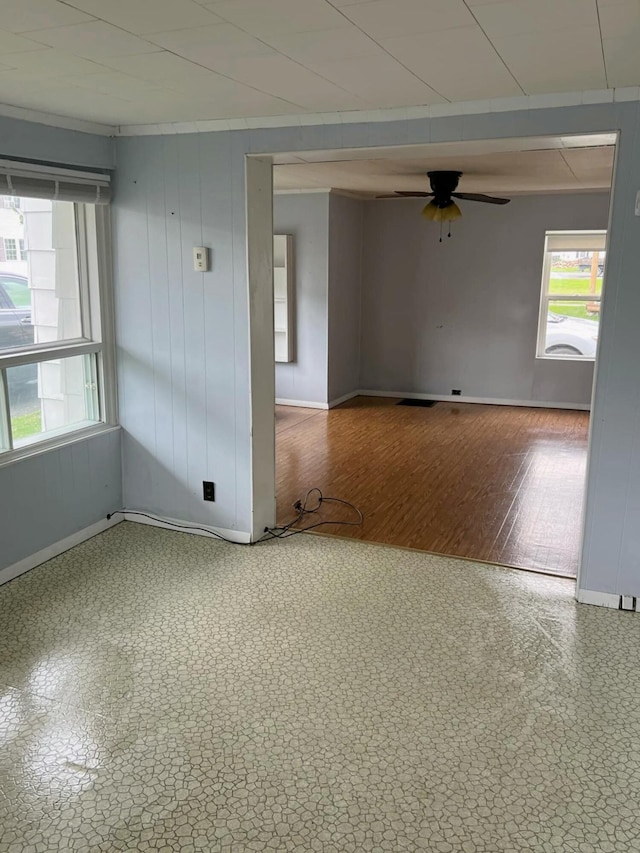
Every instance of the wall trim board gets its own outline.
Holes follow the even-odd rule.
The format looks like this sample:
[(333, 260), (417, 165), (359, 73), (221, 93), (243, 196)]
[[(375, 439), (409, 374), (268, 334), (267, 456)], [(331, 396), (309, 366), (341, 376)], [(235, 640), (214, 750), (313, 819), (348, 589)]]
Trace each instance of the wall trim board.
[(249, 544), (252, 540), (249, 532), (216, 527), (203, 524), (198, 525), (178, 519), (170, 518), (156, 518), (138, 515), (133, 512), (124, 512), (122, 514), (125, 521), (148, 525), (178, 532), (193, 534), (215, 539), (217, 537), (208, 535), (213, 533), (239, 544)]
[(27, 557), (12, 565), (0, 570), (0, 585), (8, 582), (71, 549), (77, 545), (92, 538), (110, 528), (120, 523), (123, 519), (111, 517), (109, 520), (105, 518), (55, 543)]
[(328, 408), (330, 409), (340, 405), (343, 403), (360, 395), (363, 392), (357, 391), (353, 391), (333, 400), (328, 403)]
[(620, 609), (620, 594), (608, 593), (584, 589), (578, 589), (576, 597), (578, 602), (584, 604), (616, 609)]
[(333, 404), (313, 401), (295, 400), (283, 398), (276, 398), (274, 402), (278, 405), (307, 408), (321, 409), (325, 410), (330, 408)]
[(590, 404), (554, 402), (517, 400), (513, 399), (473, 397), (467, 396), (451, 396), (400, 391), (396, 392), (369, 390), (361, 390), (356, 393), (361, 396), (394, 397), (423, 400), (431, 400), (440, 402), (469, 403), (492, 405), (514, 406), (538, 408), (569, 409), (569, 410), (590, 411)]
[(408, 107), (400, 107), (304, 114), (295, 113), (278, 116), (263, 116), (132, 125), (122, 125), (115, 129), (117, 136), (135, 136), (204, 133), (218, 131), (268, 129), (288, 127), (303, 128), (314, 126), (356, 124), (366, 122), (385, 122), (418, 119), (431, 119), (519, 111), (526, 111), (558, 107), (591, 106), (597, 104), (636, 101), (640, 101), (640, 86), (630, 86), (605, 89), (526, 95)]
[[(266, 527), (273, 527), (276, 521), (275, 476), (275, 424), (273, 404), (276, 394), (275, 345), (274, 337), (273, 178), (272, 160), (268, 157), (245, 157), (246, 268), (249, 304), (249, 405), (250, 426), (251, 528), (253, 539), (259, 539)], [(269, 316), (270, 322), (266, 324), (260, 321), (261, 316)]]
[(85, 119), (59, 115), (39, 110), (4, 104), (0, 104), (0, 116), (57, 128), (113, 138), (116, 134), (117, 128), (113, 126)]
[(524, 407), (564, 409), (572, 410), (587, 411), (591, 408), (590, 404), (517, 400), (498, 398), (486, 398), (466, 396), (454, 396), (448, 397), (444, 395), (417, 393), (419, 392), (386, 391), (359, 389), (327, 403), (279, 398), (274, 401), (277, 405), (327, 410), (335, 407), (357, 396), (390, 397), (396, 397), (404, 399), (417, 399), (447, 402), (472, 403), (491, 405), (517, 406)]

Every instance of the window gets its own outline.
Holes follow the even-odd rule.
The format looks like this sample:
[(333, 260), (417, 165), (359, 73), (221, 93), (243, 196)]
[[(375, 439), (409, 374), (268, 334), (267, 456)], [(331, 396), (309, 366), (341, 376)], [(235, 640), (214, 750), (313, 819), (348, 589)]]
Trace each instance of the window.
[(545, 242), (537, 357), (552, 358), (593, 360), (596, 354), (606, 250), (606, 231), (547, 232)]
[(4, 208), (10, 208), (19, 209), (21, 206), (21, 199), (14, 196), (3, 196), (3, 204)]
[(18, 258), (16, 242), (16, 239), (12, 238), (4, 238), (4, 256), (6, 261), (16, 261)]
[[(108, 242), (108, 179), (98, 175), (75, 186), (72, 179), (47, 179), (27, 172), (24, 195), (10, 197), (18, 203), (9, 205), (2, 195), (3, 206), (21, 208), (15, 237), (4, 239), (4, 264), (0, 254), (0, 462), (31, 451), (33, 447), (61, 443), (80, 430), (94, 430), (104, 424), (115, 423), (114, 365), (109, 294), (109, 283), (106, 279)], [(11, 184), (18, 190), (20, 174), (11, 174)], [(0, 160), (0, 193), (2, 189), (3, 172)], [(8, 268), (6, 261), (19, 261)]]

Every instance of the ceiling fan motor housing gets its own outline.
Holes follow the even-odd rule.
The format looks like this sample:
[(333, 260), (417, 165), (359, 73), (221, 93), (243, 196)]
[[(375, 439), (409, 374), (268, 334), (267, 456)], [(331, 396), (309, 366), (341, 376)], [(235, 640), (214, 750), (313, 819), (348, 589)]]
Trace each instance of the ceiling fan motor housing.
[(431, 189), (434, 195), (434, 204), (441, 209), (448, 207), (453, 203), (451, 196), (456, 189), (458, 185), (462, 172), (456, 171), (431, 171), (427, 173), (430, 182)]

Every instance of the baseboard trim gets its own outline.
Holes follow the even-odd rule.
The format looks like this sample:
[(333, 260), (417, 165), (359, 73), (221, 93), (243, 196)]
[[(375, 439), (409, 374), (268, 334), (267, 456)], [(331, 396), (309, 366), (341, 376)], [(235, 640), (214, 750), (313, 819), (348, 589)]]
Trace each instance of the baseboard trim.
[(103, 519), (37, 552), (10, 566), (0, 570), (0, 585), (6, 583), (69, 550), (79, 544), (90, 539), (121, 522), (121, 518)]
[(466, 396), (452, 396), (411, 392), (393, 391), (360, 390), (357, 395), (380, 397), (396, 397), (406, 399), (428, 400), (457, 403), (471, 403), (493, 405), (514, 406), (540, 408), (565, 409), (584, 411), (590, 411), (590, 404), (542, 401), (531, 401), (497, 398), (490, 398)]
[(179, 519), (169, 518), (151, 518), (130, 512), (123, 512), (123, 516), (126, 521), (167, 529), (176, 532), (181, 532), (214, 538), (208, 534), (216, 534), (239, 544), (247, 544), (251, 542), (251, 534), (247, 532), (211, 526), (203, 524), (196, 524)]
[(275, 403), (278, 405), (298, 407), (326, 410), (330, 408), (330, 404), (312, 401), (293, 400), (284, 398), (276, 398)]
[(584, 589), (578, 589), (577, 594), (577, 599), (579, 603), (615, 609), (620, 609), (620, 595)]
[(363, 392), (358, 391), (354, 391), (340, 397), (330, 401), (328, 405), (329, 409), (333, 408), (357, 396)]

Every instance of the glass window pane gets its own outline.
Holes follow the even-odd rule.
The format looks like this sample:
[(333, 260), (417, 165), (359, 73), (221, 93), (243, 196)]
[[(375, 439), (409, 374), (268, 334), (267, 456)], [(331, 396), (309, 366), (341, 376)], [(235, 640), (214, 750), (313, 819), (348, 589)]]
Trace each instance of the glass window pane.
[(575, 251), (573, 252), (552, 252), (551, 257), (549, 287), (548, 292), (550, 296), (583, 295), (601, 295), (606, 252), (602, 251)]
[(95, 355), (65, 357), (34, 364), (10, 367), (6, 369), (9, 398), (9, 406), (14, 449), (31, 443), (99, 422)]
[(0, 236), (4, 250), (0, 254), (0, 349), (29, 346), (41, 343), (56, 343), (82, 337), (81, 312), (75, 213), (74, 203), (30, 198), (13, 199), (11, 204), (4, 203), (8, 197), (0, 197), (4, 201), (0, 208)]
[(598, 336), (600, 303), (595, 301), (571, 301), (549, 300), (544, 335), (544, 353), (548, 355), (571, 358), (582, 357), (595, 358)]

